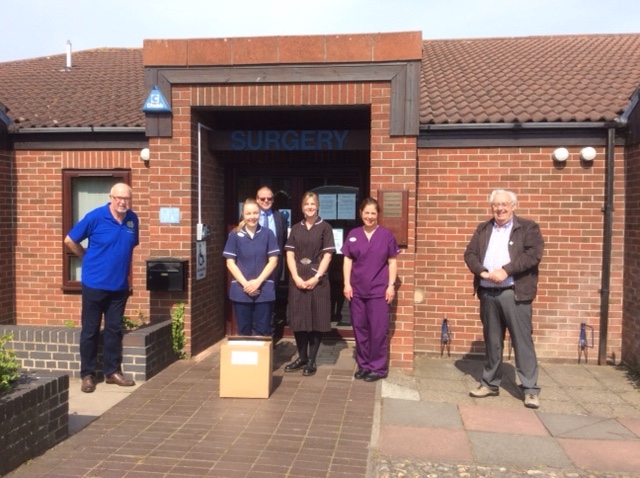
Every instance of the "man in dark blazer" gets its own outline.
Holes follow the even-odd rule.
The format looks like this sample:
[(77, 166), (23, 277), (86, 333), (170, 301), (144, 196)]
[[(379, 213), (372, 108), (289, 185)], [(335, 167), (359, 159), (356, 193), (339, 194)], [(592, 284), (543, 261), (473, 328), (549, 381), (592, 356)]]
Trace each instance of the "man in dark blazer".
[(485, 344), (485, 364), (480, 385), (469, 393), (472, 397), (481, 398), (498, 395), (502, 376), (501, 368), (505, 333), (508, 329), (514, 348), (517, 373), (524, 396), (524, 405), (529, 408), (539, 409), (538, 364), (532, 334), (532, 303), (536, 296), (540, 263), (543, 255), (544, 240), (537, 222), (515, 215), (517, 196), (511, 191), (499, 189), (491, 193), (489, 200), (493, 218), (480, 224), (474, 233), (464, 253), (464, 260), (474, 277), (474, 290), (480, 301), (480, 316)]
[[(265, 226), (268, 222), (268, 228), (275, 234), (281, 253), (283, 253), (287, 237), (287, 219), (283, 213), (277, 210), (273, 209), (274, 199), (274, 195), (270, 188), (264, 186), (259, 189), (256, 195), (256, 200), (260, 209), (260, 225)], [(278, 265), (274, 271), (273, 275), (274, 281), (277, 284), (281, 276), (283, 265), (282, 254), (279, 258)]]
[(260, 217), (259, 222), (262, 227), (266, 226), (275, 234), (281, 254), (278, 258), (278, 263), (272, 275), (272, 278), (276, 287), (276, 309), (278, 309), (281, 301), (278, 292), (278, 287), (284, 267), (284, 247), (288, 236), (287, 220), (286, 216), (281, 212), (273, 208), (274, 200), (274, 193), (269, 187), (263, 186), (257, 191), (256, 200), (260, 209)]

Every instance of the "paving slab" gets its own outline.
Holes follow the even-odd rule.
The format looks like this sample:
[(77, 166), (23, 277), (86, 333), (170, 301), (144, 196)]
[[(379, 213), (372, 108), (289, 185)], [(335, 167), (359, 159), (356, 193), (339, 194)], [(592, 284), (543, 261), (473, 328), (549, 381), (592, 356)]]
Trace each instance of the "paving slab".
[(459, 405), (459, 411), (466, 430), (483, 431), (499, 433), (544, 436), (551, 436), (544, 425), (533, 410), (523, 408), (515, 410), (467, 405)]
[(604, 472), (629, 473), (635, 477), (640, 476), (640, 442), (634, 441), (592, 440), (585, 440), (566, 438), (559, 438), (558, 442), (562, 447), (576, 468)]
[(587, 439), (596, 440), (639, 440), (635, 434), (616, 420), (615, 419), (592, 416), (584, 416), (557, 414), (539, 412), (538, 415), (541, 421), (554, 437)]
[(640, 418), (632, 418), (622, 417), (617, 420), (629, 430), (636, 435), (636, 437), (640, 438)]
[(566, 468), (572, 467), (572, 463), (563, 449), (554, 438), (550, 437), (484, 432), (469, 431), (468, 435), (472, 450), (477, 462), (481, 464), (499, 464), (503, 466), (534, 467), (541, 467)]
[(103, 381), (97, 383), (96, 390), (92, 393), (85, 393), (81, 391), (81, 379), (77, 378), (70, 378), (69, 383), (69, 416), (68, 429), (70, 436), (76, 433), (98, 418), (104, 413), (132, 394), (136, 390), (141, 386), (140, 382), (132, 387), (122, 387), (111, 384), (107, 384)]
[(443, 428), (456, 429), (462, 429), (462, 421), (456, 405), (454, 404), (402, 400), (389, 398), (383, 398), (382, 403), (382, 417), (381, 422), (383, 425), (387, 424), (419, 427), (420, 426), (439, 429)]
[(379, 447), (379, 452), (384, 455), (399, 456), (451, 463), (474, 463), (474, 456), (468, 442), (467, 435), (463, 429), (451, 429), (389, 425), (382, 425)]

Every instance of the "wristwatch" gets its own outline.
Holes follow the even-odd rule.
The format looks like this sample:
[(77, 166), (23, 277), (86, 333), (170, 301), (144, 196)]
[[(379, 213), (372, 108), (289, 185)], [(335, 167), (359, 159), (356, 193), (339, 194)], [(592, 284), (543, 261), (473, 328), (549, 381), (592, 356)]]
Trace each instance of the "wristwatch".
[(315, 276), (316, 280), (317, 278), (319, 281), (322, 276), (320, 274), (316, 273)]

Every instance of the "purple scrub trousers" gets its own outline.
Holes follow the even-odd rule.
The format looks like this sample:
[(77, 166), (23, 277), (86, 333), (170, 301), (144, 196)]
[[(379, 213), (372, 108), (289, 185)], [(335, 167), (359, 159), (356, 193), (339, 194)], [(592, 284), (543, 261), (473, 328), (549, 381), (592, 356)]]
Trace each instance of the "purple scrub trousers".
[(384, 297), (372, 298), (363, 298), (354, 296), (350, 302), (351, 321), (357, 345), (356, 350), (356, 360), (361, 369), (370, 371), (382, 376), (387, 376), (388, 344), (387, 338), (389, 326), (389, 306)]

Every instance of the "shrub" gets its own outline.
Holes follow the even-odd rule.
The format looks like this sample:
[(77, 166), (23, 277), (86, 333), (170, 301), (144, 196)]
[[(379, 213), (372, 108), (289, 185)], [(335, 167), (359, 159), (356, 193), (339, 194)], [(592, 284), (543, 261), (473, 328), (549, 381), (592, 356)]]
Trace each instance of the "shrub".
[(186, 358), (185, 345), (186, 347), (186, 338), (184, 330), (184, 315), (185, 303), (176, 304), (172, 312), (172, 341), (173, 351), (182, 359)]
[(5, 334), (0, 337), (0, 394), (6, 393), (12, 390), (14, 381), (18, 379), (20, 366), (16, 359), (16, 355), (14, 351), (6, 348), (6, 343), (13, 340), (13, 334)]
[(146, 317), (138, 308), (137, 313), (137, 321), (132, 319), (127, 316), (122, 316), (123, 325), (124, 330), (134, 330), (139, 328), (147, 324)]

